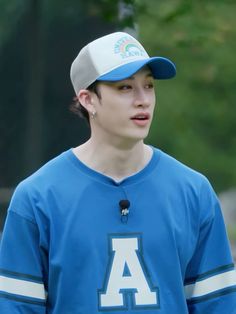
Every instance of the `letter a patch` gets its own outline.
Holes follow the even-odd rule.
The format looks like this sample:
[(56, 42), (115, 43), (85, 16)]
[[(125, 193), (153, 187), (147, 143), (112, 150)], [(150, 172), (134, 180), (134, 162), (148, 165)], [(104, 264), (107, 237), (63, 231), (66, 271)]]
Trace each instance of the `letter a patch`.
[(150, 309), (159, 308), (159, 303), (158, 288), (153, 286), (142, 255), (142, 239), (140, 234), (113, 234), (109, 236), (109, 250), (110, 256), (104, 282), (103, 289), (98, 291), (99, 301), (99, 311), (110, 310), (127, 310), (128, 308), (135, 309)]

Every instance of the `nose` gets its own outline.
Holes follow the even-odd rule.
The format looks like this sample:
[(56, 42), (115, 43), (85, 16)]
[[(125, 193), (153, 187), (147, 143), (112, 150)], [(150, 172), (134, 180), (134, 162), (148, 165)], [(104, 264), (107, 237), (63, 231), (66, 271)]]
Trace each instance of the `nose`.
[(145, 108), (150, 106), (150, 95), (148, 98), (148, 94), (147, 90), (146, 90), (142, 88), (137, 88), (135, 91), (135, 96), (134, 103), (135, 107), (141, 107)]

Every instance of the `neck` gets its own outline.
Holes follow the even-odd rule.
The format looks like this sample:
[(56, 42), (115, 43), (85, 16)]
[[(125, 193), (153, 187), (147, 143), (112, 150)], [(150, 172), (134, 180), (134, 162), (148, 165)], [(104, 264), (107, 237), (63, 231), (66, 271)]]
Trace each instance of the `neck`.
[(96, 171), (108, 176), (112, 178), (116, 181), (119, 181), (138, 172), (144, 168), (151, 158), (152, 154), (152, 149), (141, 141), (135, 144), (131, 145), (126, 145), (118, 146), (110, 145), (106, 143), (94, 143), (92, 139), (74, 149), (74, 154), (85, 164)]

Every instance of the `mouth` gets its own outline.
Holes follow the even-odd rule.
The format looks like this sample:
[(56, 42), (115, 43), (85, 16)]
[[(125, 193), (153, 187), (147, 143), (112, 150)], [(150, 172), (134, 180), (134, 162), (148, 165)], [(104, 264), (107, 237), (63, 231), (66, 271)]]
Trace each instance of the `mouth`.
[(150, 115), (147, 113), (140, 113), (138, 114), (137, 114), (131, 117), (131, 120), (144, 121), (148, 120), (150, 119)]
[(149, 123), (150, 118), (150, 114), (148, 113), (139, 113), (131, 117), (131, 122), (132, 120), (134, 124), (139, 127), (146, 127)]

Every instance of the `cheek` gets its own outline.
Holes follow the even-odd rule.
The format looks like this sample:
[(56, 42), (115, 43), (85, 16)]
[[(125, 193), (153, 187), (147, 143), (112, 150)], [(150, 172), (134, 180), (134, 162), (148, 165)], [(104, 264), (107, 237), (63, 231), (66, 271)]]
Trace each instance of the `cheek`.
[(155, 93), (154, 94), (150, 96), (149, 102), (151, 105), (152, 110), (154, 110), (154, 109), (157, 105), (157, 103)]
[(114, 117), (114, 118), (119, 116), (120, 117), (127, 115), (129, 107), (130, 100), (125, 97), (117, 97), (113, 95), (112, 94), (109, 98), (107, 97), (102, 99), (101, 104), (101, 111), (104, 111), (101, 113), (112, 118)]
[(152, 97), (153, 104), (155, 105), (156, 101), (156, 94), (155, 90), (153, 90)]

